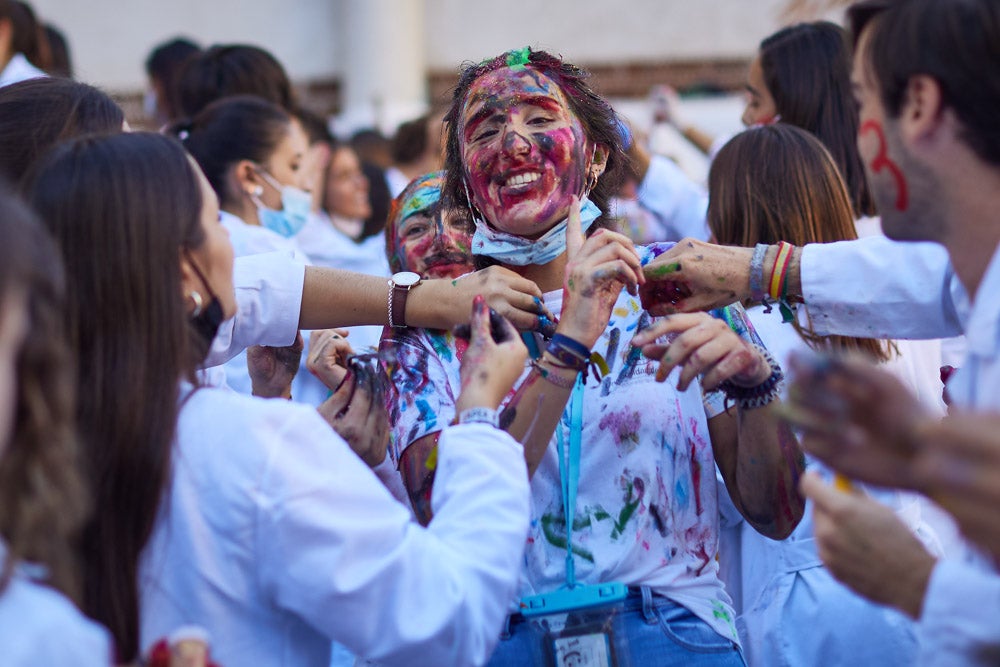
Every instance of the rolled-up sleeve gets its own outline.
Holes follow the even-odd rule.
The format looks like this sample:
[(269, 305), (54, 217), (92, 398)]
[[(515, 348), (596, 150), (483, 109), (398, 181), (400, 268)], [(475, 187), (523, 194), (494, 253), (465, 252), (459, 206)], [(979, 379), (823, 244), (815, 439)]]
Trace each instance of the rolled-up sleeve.
[(239, 257), (234, 261), (234, 283), (237, 305), (237, 315), (221, 325), (203, 367), (221, 365), (251, 345), (286, 346), (292, 344), (297, 334), (302, 302), (305, 273), (305, 264), (288, 252), (279, 251)]

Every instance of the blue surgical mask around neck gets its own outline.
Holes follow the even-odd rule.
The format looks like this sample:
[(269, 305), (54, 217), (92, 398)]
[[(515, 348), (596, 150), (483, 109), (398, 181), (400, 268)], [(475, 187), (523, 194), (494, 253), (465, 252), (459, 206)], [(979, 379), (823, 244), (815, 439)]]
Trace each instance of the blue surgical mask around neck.
[(277, 210), (266, 207), (257, 196), (251, 196), (252, 200), (257, 208), (258, 218), (262, 226), (275, 232), (284, 237), (289, 238), (297, 234), (307, 222), (311, 214), (312, 200), (310, 193), (290, 185), (281, 185), (261, 168), (257, 171), (267, 183), (281, 193), (282, 208)]
[[(548, 264), (566, 251), (566, 231), (568, 224), (568, 218), (564, 218), (538, 239), (529, 239), (500, 231), (491, 227), (477, 215), (473, 215), (476, 228), (472, 241), (472, 254), (490, 257), (504, 264), (520, 266)], [(601, 210), (585, 196), (581, 201), (581, 231), (586, 232), (601, 214)]]

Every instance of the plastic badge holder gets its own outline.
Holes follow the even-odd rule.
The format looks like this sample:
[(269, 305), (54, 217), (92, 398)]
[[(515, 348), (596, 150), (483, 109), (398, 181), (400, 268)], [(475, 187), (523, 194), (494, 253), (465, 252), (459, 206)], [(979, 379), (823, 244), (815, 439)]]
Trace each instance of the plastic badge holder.
[(587, 585), (579, 584), (572, 588), (566, 588), (547, 593), (522, 598), (520, 606), (521, 615), (528, 618), (614, 604), (625, 600), (628, 594), (627, 587), (619, 581), (601, 584)]

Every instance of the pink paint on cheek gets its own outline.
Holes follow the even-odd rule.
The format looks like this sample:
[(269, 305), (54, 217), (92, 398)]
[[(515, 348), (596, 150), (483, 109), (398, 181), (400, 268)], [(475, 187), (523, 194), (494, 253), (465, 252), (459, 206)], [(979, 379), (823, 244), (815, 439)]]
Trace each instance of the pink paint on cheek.
[(869, 164), (871, 171), (877, 175), (883, 170), (887, 170), (895, 182), (897, 190), (897, 196), (895, 207), (900, 212), (908, 210), (908, 186), (904, 176), (898, 165), (888, 157), (887, 152), (888, 148), (883, 128), (877, 121), (869, 120), (862, 124), (859, 131), (860, 137), (872, 131), (878, 139), (879, 143), (878, 152)]
[(404, 246), (405, 258), (405, 269), (422, 274), (425, 267), (424, 260), (428, 256), (433, 239), (433, 235), (426, 234), (410, 245)]

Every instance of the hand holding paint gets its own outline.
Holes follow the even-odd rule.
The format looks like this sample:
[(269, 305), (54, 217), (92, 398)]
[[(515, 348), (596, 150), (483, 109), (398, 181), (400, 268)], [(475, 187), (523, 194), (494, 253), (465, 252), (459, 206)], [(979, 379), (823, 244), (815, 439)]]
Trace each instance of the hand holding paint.
[(691, 296), (691, 289), (682, 281), (674, 279), (681, 269), (680, 261), (662, 264), (658, 264), (645, 267), (643, 271), (646, 281), (639, 290), (640, 299), (644, 309), (651, 312), (659, 306), (669, 305), (676, 308), (683, 300)]
[(333, 388), (333, 394), (316, 409), (319, 413), (363, 461), (371, 467), (381, 464), (385, 459), (389, 439), (388, 418), (385, 406), (386, 379), (378, 365), (374, 354), (349, 356), (344, 363), (346, 368), (339, 385)]
[(460, 373), (462, 390), (456, 402), (456, 410), (458, 414), (467, 409), (475, 407), (497, 408), (524, 370), (527, 353), (527, 349), (512, 324), (487, 306), (484, 298), (479, 296), (474, 301), (471, 321), (467, 328), (461, 326), (454, 332), (459, 338), (468, 335), (469, 345), (462, 358)]
[(655, 316), (684, 312), (694, 312), (722, 307), (750, 297), (749, 272), (753, 249), (712, 244), (687, 237), (647, 264), (643, 270), (648, 283), (640, 295), (646, 310)]
[(877, 368), (869, 360), (838, 357), (827, 354), (793, 354), (789, 361), (790, 382), (787, 401), (779, 408), (782, 419), (802, 432), (802, 448), (828, 465), (836, 472), (851, 479), (883, 486), (914, 488), (914, 460), (921, 447), (917, 432), (930, 418), (919, 403), (896, 377)]

